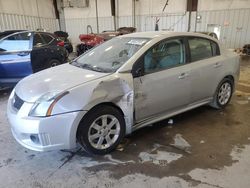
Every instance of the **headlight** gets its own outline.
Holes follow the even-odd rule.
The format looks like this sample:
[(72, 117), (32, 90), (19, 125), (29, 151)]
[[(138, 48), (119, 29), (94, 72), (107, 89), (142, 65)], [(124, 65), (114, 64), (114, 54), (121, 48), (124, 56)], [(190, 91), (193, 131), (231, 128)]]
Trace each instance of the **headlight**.
[(55, 105), (61, 98), (69, 93), (68, 91), (62, 93), (58, 92), (49, 92), (44, 95), (38, 99), (31, 109), (29, 113), (29, 116), (39, 117), (43, 117), (50, 116)]

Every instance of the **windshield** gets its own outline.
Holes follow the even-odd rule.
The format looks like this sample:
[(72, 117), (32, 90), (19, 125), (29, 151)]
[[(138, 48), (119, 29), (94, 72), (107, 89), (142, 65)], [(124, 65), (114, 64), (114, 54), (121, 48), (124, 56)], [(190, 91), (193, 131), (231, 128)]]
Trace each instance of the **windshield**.
[(89, 51), (81, 56), (77, 59), (72, 62), (72, 65), (78, 66), (79, 67), (96, 71), (101, 72), (114, 72), (119, 68), (131, 58), (149, 39), (141, 38), (121, 38), (117, 37), (110, 40)]

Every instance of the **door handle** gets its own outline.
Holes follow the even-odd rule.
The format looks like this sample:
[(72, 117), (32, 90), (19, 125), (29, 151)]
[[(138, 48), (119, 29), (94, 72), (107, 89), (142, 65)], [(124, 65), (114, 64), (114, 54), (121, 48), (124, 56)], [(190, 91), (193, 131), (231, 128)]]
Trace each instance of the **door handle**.
[(214, 65), (214, 68), (217, 68), (222, 66), (220, 62), (216, 62)]
[(178, 78), (181, 79), (183, 79), (189, 75), (186, 73), (181, 73)]
[(20, 56), (25, 56), (29, 55), (30, 52), (21, 52), (16, 55)]

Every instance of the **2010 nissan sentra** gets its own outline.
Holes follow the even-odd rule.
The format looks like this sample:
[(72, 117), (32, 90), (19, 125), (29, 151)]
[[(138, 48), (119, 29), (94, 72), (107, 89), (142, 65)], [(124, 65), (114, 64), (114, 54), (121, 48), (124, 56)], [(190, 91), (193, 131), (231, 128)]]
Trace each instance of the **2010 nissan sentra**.
[(13, 135), (18, 142), (25, 147), (33, 150), (44, 151), (58, 149), (70, 149), (76, 147), (77, 141), (88, 153), (101, 154), (106, 154), (115, 148), (125, 135), (129, 134), (137, 129), (191, 109), (208, 104), (216, 108), (224, 108), (230, 100), (239, 76), (239, 57), (233, 52), (221, 49), (217, 40), (203, 34), (168, 32), (140, 32), (117, 37), (100, 45), (84, 54), (70, 63), (39, 72), (20, 81), (14, 89), (9, 97), (7, 113)]

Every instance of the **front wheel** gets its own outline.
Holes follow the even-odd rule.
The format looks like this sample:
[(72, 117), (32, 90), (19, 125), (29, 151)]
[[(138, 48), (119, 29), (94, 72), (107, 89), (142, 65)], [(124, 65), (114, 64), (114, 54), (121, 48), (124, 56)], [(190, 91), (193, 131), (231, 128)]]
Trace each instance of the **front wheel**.
[(97, 107), (92, 110), (84, 117), (79, 126), (77, 133), (77, 140), (85, 150), (89, 153), (97, 154), (101, 155), (106, 154), (113, 150), (118, 145), (125, 134), (125, 122), (123, 116), (119, 110), (113, 107), (109, 106), (102, 106)]
[(219, 85), (217, 89), (212, 103), (211, 106), (217, 109), (219, 109), (223, 108), (229, 103), (233, 93), (233, 82), (232, 80), (228, 78), (224, 78)]

